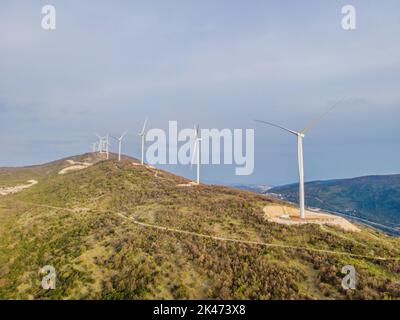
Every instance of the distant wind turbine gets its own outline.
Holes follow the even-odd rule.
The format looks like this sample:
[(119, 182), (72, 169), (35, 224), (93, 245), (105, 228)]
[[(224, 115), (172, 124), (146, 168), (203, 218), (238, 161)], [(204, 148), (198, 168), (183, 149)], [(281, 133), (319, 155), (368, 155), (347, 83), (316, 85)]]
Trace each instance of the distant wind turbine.
[(121, 159), (121, 150), (122, 140), (127, 133), (127, 131), (125, 131), (119, 138), (112, 136), (111, 137), (115, 139), (118, 143), (118, 161), (122, 160)]
[(193, 163), (196, 155), (197, 171), (197, 178), (196, 183), (199, 184), (200, 184), (200, 140), (201, 142), (200, 131), (199, 126), (198, 125), (194, 127), (195, 135), (193, 157), (192, 155), (191, 166)]
[(107, 159), (109, 159), (109, 134), (103, 137), (99, 135), (97, 133), (95, 134), (99, 140), (98, 145), (98, 150), (100, 153), (104, 153), (105, 151)]
[(145, 129), (147, 122), (147, 117), (146, 119), (143, 126), (142, 130), (139, 134), (139, 135), (141, 138), (141, 163), (143, 166), (144, 162), (144, 156), (145, 140)]
[(95, 142), (91, 144), (92, 148), (92, 152), (95, 153), (98, 147), (97, 146), (97, 142)]
[(100, 136), (100, 135), (96, 133), (97, 134), (95, 134), (98, 139), (97, 148), (97, 150), (99, 153), (103, 153), (104, 142), (104, 138)]
[(95, 134), (98, 139), (97, 147), (99, 152), (103, 151), (101, 150), (102, 142), (102, 137), (96, 133)]
[(109, 158), (109, 133), (108, 135), (107, 133), (105, 142), (106, 144), (106, 149), (107, 161)]
[(304, 173), (303, 150), (303, 138), (305, 137), (305, 133), (315, 126), (319, 121), (331, 111), (340, 103), (345, 99), (341, 99), (332, 105), (327, 111), (316, 118), (307, 125), (303, 131), (299, 132), (294, 131), (279, 125), (272, 123), (260, 120), (254, 120), (256, 121), (265, 124), (273, 126), (286, 131), (296, 136), (297, 136), (298, 148), (298, 156), (299, 178), (299, 194), (300, 216), (301, 219), (305, 219), (305, 212), (304, 179)]

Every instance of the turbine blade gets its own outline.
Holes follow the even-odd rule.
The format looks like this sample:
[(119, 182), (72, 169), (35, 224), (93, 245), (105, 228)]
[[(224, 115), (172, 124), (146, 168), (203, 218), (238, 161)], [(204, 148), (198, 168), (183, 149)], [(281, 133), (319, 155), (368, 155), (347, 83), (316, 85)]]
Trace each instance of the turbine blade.
[(256, 120), (254, 121), (259, 122), (261, 123), (270, 125), (281, 129), (293, 134), (297, 136), (298, 134), (297, 132), (284, 127), (276, 124), (260, 120)]
[(128, 132), (127, 129), (121, 136), (119, 139), (122, 140), (124, 137)]
[(144, 133), (147, 122), (147, 117), (144, 122), (144, 124), (141, 132), (140, 135), (143, 135)]
[(315, 126), (318, 122), (335, 108), (342, 102), (347, 99), (345, 98), (343, 98), (337, 101), (333, 104), (323, 113), (319, 116), (312, 120), (305, 128), (302, 132), (304, 134)]

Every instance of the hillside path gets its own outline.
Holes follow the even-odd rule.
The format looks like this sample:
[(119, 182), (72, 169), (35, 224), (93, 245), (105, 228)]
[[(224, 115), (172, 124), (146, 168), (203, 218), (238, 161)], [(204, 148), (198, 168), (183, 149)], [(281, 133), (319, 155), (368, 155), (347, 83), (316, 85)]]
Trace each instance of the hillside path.
[[(184, 234), (194, 236), (200, 238), (205, 238), (217, 241), (230, 242), (267, 247), (297, 250), (306, 251), (336, 255), (375, 260), (386, 261), (400, 261), (400, 257), (386, 257), (362, 255), (346, 252), (314, 248), (303, 246), (286, 245), (286, 244), (269, 243), (254, 241), (230, 238), (220, 237), (184, 230), (141, 222), (134, 218), (130, 217), (123, 213), (106, 210), (98, 210), (94, 209), (93, 212), (110, 212), (124, 219), (131, 221), (135, 224), (147, 228), (151, 228), (168, 232)], [(18, 202), (39, 207), (49, 208), (57, 210), (61, 210), (76, 213), (76, 210), (69, 208), (46, 205), (20, 201)]]

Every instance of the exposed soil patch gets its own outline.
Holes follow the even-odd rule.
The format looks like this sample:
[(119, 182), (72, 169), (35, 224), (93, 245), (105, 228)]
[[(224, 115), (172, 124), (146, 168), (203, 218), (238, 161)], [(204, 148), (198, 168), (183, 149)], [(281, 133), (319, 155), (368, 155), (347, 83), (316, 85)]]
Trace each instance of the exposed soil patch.
[(38, 183), (38, 181), (34, 180), (30, 180), (29, 179), (28, 184), (23, 185), (19, 185), (12, 187), (10, 187), (0, 188), (0, 195), (4, 196), (5, 195), (16, 193), (17, 193), (27, 188), (29, 188)]
[(190, 187), (199, 185), (195, 182), (191, 181), (191, 182), (184, 184), (178, 184), (177, 187)]
[(317, 212), (306, 210), (305, 219), (301, 219), (299, 215), (299, 209), (292, 207), (281, 205), (270, 205), (263, 208), (265, 217), (268, 221), (282, 224), (291, 225), (299, 225), (311, 223), (322, 225), (329, 225), (338, 227), (346, 231), (358, 232), (361, 230), (355, 226), (345, 219), (341, 217), (326, 213), (322, 212)]
[(75, 171), (85, 169), (93, 164), (86, 162), (79, 162), (71, 160), (66, 160), (71, 166), (64, 168), (57, 173), (62, 174), (60, 175), (65, 174), (71, 171)]

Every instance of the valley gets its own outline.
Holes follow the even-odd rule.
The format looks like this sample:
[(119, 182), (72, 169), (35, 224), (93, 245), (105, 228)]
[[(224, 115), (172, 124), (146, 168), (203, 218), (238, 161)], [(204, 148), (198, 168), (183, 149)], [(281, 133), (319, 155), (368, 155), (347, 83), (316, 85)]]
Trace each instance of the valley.
[[(319, 208), (328, 212), (343, 216), (394, 235), (400, 236), (400, 175), (385, 175), (381, 176), (370, 176), (347, 179), (308, 182), (305, 184), (306, 198), (306, 204), (310, 207)], [(271, 195), (290, 202), (297, 203), (298, 195), (298, 188), (297, 184), (292, 184), (283, 186), (275, 187), (266, 192)]]

